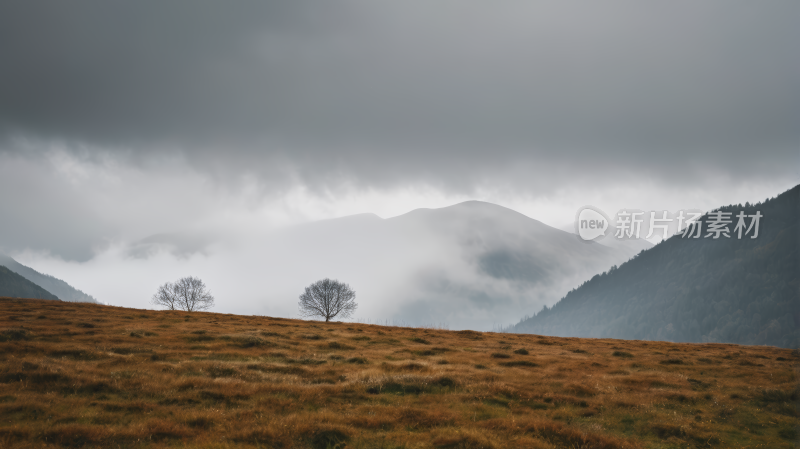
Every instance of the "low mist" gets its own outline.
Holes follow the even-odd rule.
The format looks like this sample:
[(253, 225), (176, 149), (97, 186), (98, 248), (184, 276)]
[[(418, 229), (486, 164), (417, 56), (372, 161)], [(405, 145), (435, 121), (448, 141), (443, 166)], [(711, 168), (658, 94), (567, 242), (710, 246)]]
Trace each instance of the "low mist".
[(93, 295), (114, 305), (138, 308), (153, 308), (149, 301), (160, 284), (189, 274), (203, 279), (216, 297), (215, 311), (240, 314), (298, 317), (297, 298), (308, 284), (327, 276), (348, 283), (356, 290), (359, 307), (353, 318), (360, 321), (466, 329), (485, 330), (512, 323), (551, 304), (592, 275), (627, 259), (631, 254), (594, 243), (580, 242), (577, 237), (505, 208), (489, 203), (472, 201), (441, 209), (420, 209), (398, 217), (383, 219), (370, 213), (258, 232), (251, 231), (225, 236), (181, 234), (158, 234), (131, 244), (113, 246), (84, 264), (70, 263), (32, 253), (20, 254), (19, 260), (44, 272), (57, 272), (79, 288), (91, 288)]

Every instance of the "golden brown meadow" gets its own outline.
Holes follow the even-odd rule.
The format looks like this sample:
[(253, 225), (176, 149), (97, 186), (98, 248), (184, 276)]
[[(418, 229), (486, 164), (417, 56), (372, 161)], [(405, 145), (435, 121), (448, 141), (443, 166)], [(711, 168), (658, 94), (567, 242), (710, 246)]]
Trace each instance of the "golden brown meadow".
[(39, 300), (0, 299), (0, 447), (4, 447), (409, 448), (660, 448), (707, 447), (789, 448), (797, 438), (798, 352), (770, 347), (565, 338), (306, 321), (254, 316), (143, 310)]

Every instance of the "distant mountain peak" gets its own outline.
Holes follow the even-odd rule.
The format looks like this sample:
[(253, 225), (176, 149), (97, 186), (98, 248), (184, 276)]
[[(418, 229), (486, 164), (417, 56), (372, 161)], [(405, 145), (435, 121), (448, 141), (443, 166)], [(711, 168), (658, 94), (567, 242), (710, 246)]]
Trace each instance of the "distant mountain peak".
[(418, 208), (399, 216), (393, 217), (394, 220), (421, 217), (436, 217), (441, 220), (497, 219), (504, 219), (545, 226), (559, 232), (563, 231), (551, 227), (540, 221), (507, 207), (494, 203), (478, 200), (468, 200), (448, 206), (437, 208)]

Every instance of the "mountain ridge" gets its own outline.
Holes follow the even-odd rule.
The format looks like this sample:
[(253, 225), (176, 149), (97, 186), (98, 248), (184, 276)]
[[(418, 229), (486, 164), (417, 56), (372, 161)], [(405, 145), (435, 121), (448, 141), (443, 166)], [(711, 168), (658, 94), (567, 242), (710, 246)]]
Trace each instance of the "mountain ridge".
[(21, 264), (14, 259), (7, 255), (0, 253), (0, 266), (4, 266), (8, 269), (56, 296), (63, 301), (72, 302), (82, 302), (99, 303), (95, 298), (73, 287), (64, 281), (47, 274), (41, 273), (31, 268)]
[(639, 254), (627, 262), (595, 276), (567, 294), (551, 308), (544, 308), (534, 316), (520, 321), (509, 330), (559, 336), (753, 344), (767, 344), (785, 347), (797, 347), (800, 343), (800, 247), (800, 185), (775, 197), (755, 204), (724, 206), (705, 214), (701, 220), (706, 230), (711, 212), (730, 212), (733, 218), (740, 210), (751, 216), (758, 211), (762, 213), (758, 238), (719, 238), (686, 239), (676, 235)]
[(22, 298), (33, 299), (59, 300), (59, 298), (31, 281), (4, 266), (0, 265), (0, 297)]
[[(372, 214), (360, 214), (306, 224), (276, 232), (259, 245), (263, 267), (279, 279), (274, 298), (291, 294), (296, 289), (288, 283), (303, 285), (323, 277), (339, 278), (353, 285), (364, 299), (359, 310), (371, 319), (391, 318), (411, 323), (432, 317), (455, 328), (489, 331), (494, 323), (505, 322), (518, 316), (518, 309), (552, 303), (582, 280), (628, 259), (629, 254), (592, 242), (583, 242), (577, 237), (506, 207), (482, 201), (468, 201), (441, 208), (419, 208), (398, 216), (383, 219)], [(274, 262), (269, 261), (273, 254), (287, 255)]]

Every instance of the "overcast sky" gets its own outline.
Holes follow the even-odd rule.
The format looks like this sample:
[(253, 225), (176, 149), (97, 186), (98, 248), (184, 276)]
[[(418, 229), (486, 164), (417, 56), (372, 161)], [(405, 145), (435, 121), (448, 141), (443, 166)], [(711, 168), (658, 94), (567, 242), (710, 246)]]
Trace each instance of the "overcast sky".
[[(290, 1), (286, 2), (146, 1), (103, 1), (55, 2), (13, 1), (0, 4), (0, 249), (43, 267), (73, 274), (128, 246), (169, 232), (183, 239), (174, 263), (208, 252), (214, 242), (293, 223), (372, 211), (385, 218), (421, 207), (441, 207), (473, 198), (505, 205), (556, 227), (568, 226), (579, 206), (591, 204), (612, 212), (623, 207), (652, 210), (713, 207), (774, 196), (800, 182), (800, 3), (793, 1), (548, 2), (394, 1)], [(91, 294), (93, 285), (79, 285)]]

